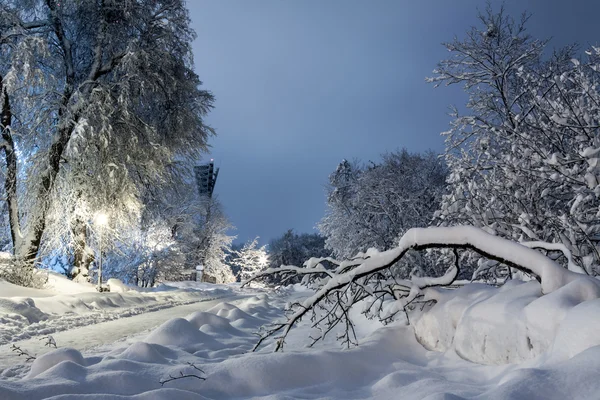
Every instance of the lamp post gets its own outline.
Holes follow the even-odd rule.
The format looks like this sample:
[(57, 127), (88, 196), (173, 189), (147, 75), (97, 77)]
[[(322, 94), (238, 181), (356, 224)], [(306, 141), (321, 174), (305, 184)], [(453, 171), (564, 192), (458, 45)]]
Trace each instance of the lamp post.
[(96, 215), (95, 220), (96, 225), (100, 228), (98, 229), (99, 235), (99, 264), (98, 275), (97, 290), (102, 293), (102, 249), (103, 244), (102, 239), (102, 235), (104, 227), (108, 222), (108, 216), (104, 213), (101, 212)]

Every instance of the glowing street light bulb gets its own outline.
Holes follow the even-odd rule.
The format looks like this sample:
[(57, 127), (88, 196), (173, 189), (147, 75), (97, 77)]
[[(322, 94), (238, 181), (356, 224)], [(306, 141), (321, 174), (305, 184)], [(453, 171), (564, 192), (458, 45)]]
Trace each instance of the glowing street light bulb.
[(96, 224), (101, 225), (107, 225), (108, 223), (108, 216), (104, 213), (101, 212), (96, 215), (95, 220)]

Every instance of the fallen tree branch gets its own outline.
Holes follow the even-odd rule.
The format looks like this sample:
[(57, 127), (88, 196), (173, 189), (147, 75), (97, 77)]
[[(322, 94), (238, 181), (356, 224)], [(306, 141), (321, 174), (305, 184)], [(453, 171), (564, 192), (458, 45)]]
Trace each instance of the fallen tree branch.
[(567, 260), (569, 270), (575, 272), (584, 274), (589, 275), (588, 272), (574, 262), (571, 251), (562, 243), (551, 243), (539, 241), (534, 241), (532, 242), (521, 242), (521, 244), (527, 247), (534, 249), (541, 249), (549, 251), (561, 251)]
[(41, 338), (38, 340), (46, 340), (45, 345), (45, 346), (50, 347), (57, 348), (57, 344), (53, 336), (49, 335)]
[[(256, 350), (266, 338), (274, 335), (281, 331), (281, 335), (277, 337), (276, 352), (282, 348), (284, 341), (292, 327), (310, 311), (315, 312), (315, 307), (327, 301), (334, 302), (336, 296), (345, 288), (364, 279), (363, 286), (356, 285), (357, 290), (367, 291), (365, 283), (378, 273), (391, 267), (403, 258), (409, 250), (422, 250), (436, 248), (469, 249), (487, 258), (533, 275), (540, 281), (543, 295), (549, 293), (578, 278), (588, 278), (584, 275), (567, 270), (539, 252), (520, 244), (494, 236), (474, 226), (452, 227), (413, 228), (403, 235), (397, 247), (381, 253), (371, 254), (369, 258), (359, 258), (344, 267), (346, 272), (337, 273), (327, 270), (313, 261), (313, 268), (302, 268), (286, 266), (276, 269), (270, 269), (244, 282), (242, 286), (254, 280), (274, 274), (283, 274), (316, 275), (329, 278), (318, 285), (315, 293), (300, 303), (286, 321), (273, 324), (261, 338), (254, 349)], [(425, 287), (450, 285), (458, 277), (458, 260), (440, 277), (414, 277), (410, 279), (398, 280), (391, 286), (394, 297), (402, 309), (416, 299)], [(348, 318), (345, 311), (337, 319)], [(337, 271), (341, 269), (343, 263), (339, 263)], [(327, 322), (337, 324), (340, 320)], [(600, 285), (595, 279), (593, 284)], [(342, 304), (341, 310), (347, 310)]]

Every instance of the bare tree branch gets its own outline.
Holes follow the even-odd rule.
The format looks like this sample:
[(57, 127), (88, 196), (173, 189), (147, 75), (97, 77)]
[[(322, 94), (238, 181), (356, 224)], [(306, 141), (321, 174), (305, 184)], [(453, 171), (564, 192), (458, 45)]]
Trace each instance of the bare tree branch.
[[(206, 378), (205, 378), (193, 373), (188, 374), (184, 374), (183, 371), (180, 371), (180, 375), (176, 376), (169, 375), (169, 378), (162, 380), (158, 382), (163, 386), (167, 383), (175, 380), (189, 378), (193, 378), (201, 380), (206, 380)], [(187, 364), (191, 367), (197, 371), (201, 372), (199, 373), (204, 373), (204, 371), (197, 367), (195, 364), (188, 362)]]

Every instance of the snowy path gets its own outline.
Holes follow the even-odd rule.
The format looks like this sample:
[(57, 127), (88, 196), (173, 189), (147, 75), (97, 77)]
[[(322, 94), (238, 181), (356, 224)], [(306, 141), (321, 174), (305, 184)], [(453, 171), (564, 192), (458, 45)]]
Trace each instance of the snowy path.
[[(234, 303), (249, 296), (247, 295), (230, 295), (207, 301), (201, 301), (145, 313), (128, 317), (89, 325), (55, 333), (52, 336), (60, 348), (70, 347), (81, 351), (94, 352), (101, 351), (101, 346), (112, 344), (119, 341), (126, 343), (130, 341), (135, 341), (134, 337), (142, 338), (152, 329), (173, 318), (186, 316), (196, 311), (204, 311), (224, 301)], [(0, 375), (6, 378), (15, 375), (19, 375), (19, 371), (29, 368), (23, 357), (19, 357), (11, 348), (14, 344), (29, 353), (39, 356), (53, 350), (45, 345), (44, 336), (15, 342), (0, 346)]]

